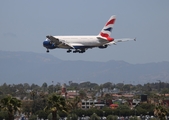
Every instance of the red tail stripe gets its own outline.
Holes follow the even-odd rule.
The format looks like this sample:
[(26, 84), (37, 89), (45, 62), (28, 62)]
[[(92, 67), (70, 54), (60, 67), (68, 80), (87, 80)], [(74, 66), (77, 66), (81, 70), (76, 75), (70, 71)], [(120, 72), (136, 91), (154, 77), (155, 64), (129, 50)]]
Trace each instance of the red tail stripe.
[(99, 34), (103, 37), (109, 38), (108, 37), (110, 36), (108, 34), (100, 32), (102, 33)]
[(108, 34), (104, 33), (100, 33), (101, 36), (106, 38), (109, 42), (114, 41), (114, 38), (111, 38)]
[(115, 22), (115, 18), (113, 19), (108, 22), (107, 22), (106, 26), (110, 24), (114, 24)]

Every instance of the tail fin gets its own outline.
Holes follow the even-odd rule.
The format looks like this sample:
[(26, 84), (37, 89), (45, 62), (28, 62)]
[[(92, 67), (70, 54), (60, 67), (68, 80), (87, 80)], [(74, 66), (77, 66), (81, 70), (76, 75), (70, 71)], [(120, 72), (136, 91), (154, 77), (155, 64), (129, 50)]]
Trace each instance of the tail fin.
[(100, 37), (110, 38), (111, 32), (113, 28), (116, 18), (115, 14), (113, 17), (112, 15), (105, 25), (101, 31), (99, 35), (102, 36)]

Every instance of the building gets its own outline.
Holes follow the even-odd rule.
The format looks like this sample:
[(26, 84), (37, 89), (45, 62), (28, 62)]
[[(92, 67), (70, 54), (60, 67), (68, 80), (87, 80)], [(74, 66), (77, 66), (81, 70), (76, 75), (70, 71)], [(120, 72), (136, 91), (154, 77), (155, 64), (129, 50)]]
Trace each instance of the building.
[(82, 100), (81, 103), (82, 104), (81, 107), (83, 109), (89, 109), (93, 107), (97, 108), (101, 108), (105, 106), (105, 101), (101, 100), (94, 100), (88, 99), (90, 100)]
[(61, 95), (66, 98), (67, 96), (67, 92), (65, 84), (63, 84), (61, 90)]

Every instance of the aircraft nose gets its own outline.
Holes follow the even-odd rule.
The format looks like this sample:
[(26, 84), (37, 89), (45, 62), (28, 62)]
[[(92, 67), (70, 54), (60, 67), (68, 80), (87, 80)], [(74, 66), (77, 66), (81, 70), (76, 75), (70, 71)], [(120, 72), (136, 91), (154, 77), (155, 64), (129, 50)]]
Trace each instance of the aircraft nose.
[(44, 47), (49, 45), (49, 41), (44, 41), (43, 44)]

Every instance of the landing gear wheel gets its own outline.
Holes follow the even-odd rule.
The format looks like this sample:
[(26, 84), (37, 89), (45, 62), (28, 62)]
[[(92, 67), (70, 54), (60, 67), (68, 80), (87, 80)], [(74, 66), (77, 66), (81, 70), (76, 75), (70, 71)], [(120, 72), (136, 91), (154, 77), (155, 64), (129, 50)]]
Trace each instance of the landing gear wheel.
[(72, 52), (71, 51), (70, 48), (67, 52), (68, 53)]
[(49, 50), (45, 51), (48, 53), (49, 53)]

